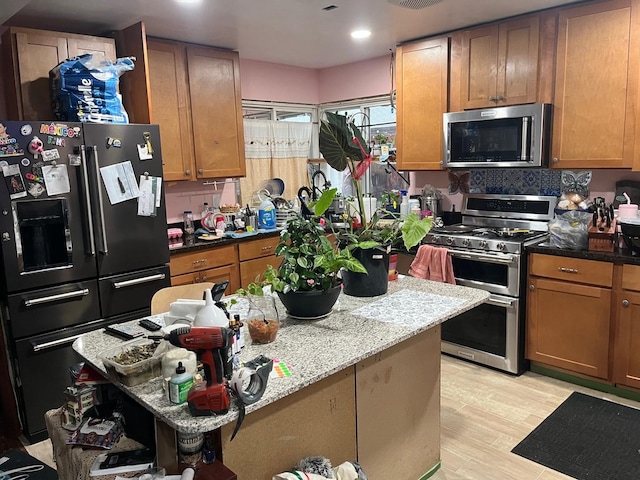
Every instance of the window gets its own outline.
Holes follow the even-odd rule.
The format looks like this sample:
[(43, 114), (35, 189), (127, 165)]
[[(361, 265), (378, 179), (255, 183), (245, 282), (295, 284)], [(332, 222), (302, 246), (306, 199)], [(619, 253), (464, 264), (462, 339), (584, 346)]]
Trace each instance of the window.
[[(336, 104), (325, 104), (320, 106), (320, 116), (327, 111), (344, 115), (352, 119), (360, 129), (364, 138), (368, 141), (374, 157), (374, 162), (361, 181), (364, 193), (370, 193), (380, 200), (383, 193), (389, 190), (400, 190), (408, 188), (407, 176), (395, 170), (395, 163), (396, 115), (395, 108), (391, 107), (388, 96), (369, 99), (362, 99), (351, 102), (344, 102)], [(323, 161), (312, 165), (313, 171), (320, 170), (324, 173), (331, 185), (337, 187), (339, 191), (345, 195), (349, 195), (351, 187), (349, 178), (342, 172), (337, 172)], [(379, 162), (383, 144), (387, 146), (390, 155), (387, 161)]]

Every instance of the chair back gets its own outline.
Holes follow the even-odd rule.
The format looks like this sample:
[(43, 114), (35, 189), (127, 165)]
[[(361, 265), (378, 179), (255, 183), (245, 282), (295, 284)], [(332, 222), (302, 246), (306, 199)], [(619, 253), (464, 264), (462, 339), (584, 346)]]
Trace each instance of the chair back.
[(164, 288), (156, 292), (152, 298), (151, 303), (151, 314), (154, 315), (167, 312), (170, 310), (170, 304), (178, 299), (191, 299), (202, 300), (204, 296), (204, 291), (213, 287), (215, 283), (207, 282), (174, 286)]

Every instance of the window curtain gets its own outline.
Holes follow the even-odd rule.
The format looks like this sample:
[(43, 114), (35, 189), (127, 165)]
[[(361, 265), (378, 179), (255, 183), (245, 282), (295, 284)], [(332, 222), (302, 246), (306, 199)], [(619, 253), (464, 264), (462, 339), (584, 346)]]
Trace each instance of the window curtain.
[(298, 189), (304, 185), (308, 186), (307, 160), (311, 149), (312, 123), (256, 120), (245, 119), (244, 123), (246, 164), (247, 176), (240, 180), (242, 204), (252, 204), (252, 196), (266, 180), (273, 178), (279, 178), (283, 180), (285, 188), (282, 196), (288, 200), (292, 200), (297, 194)]

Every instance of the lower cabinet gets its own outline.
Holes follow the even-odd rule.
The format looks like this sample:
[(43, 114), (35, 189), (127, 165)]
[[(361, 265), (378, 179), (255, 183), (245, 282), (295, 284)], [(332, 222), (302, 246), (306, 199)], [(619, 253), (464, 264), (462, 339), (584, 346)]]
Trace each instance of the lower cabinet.
[(566, 372), (589, 376), (597, 381), (640, 389), (640, 265), (615, 265), (611, 262), (589, 260), (535, 253), (530, 256), (527, 299), (526, 358), (541, 364), (562, 369)]
[(616, 314), (618, 325), (615, 344), (614, 379), (616, 383), (640, 389), (640, 266), (632, 265), (622, 265), (621, 288), (616, 297)]
[(246, 288), (248, 284), (254, 282), (270, 264), (275, 268), (277, 268), (281, 260), (275, 257), (275, 250), (280, 240), (279, 235), (265, 238), (243, 242), (238, 244), (238, 254), (240, 274), (240, 284), (242, 288)]
[(220, 282), (226, 280), (230, 281), (226, 293), (232, 293), (239, 288), (240, 283), (238, 269), (236, 245), (226, 245), (207, 249), (174, 254), (170, 258), (171, 282), (172, 286), (204, 282)]

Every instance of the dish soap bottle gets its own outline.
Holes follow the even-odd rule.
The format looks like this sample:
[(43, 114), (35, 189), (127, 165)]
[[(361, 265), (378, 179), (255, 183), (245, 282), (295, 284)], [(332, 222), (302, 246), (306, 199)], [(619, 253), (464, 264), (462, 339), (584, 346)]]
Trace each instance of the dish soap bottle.
[(187, 373), (185, 368), (181, 362), (179, 362), (174, 374), (171, 378), (169, 384), (169, 398), (172, 403), (179, 404), (184, 403), (187, 399), (189, 390), (190, 390), (194, 383), (194, 377), (192, 373)]
[(200, 309), (196, 314), (194, 320), (193, 325), (199, 327), (217, 326), (222, 327), (228, 327), (229, 323), (227, 317), (223, 311), (215, 305), (212, 296), (211, 289), (205, 289), (205, 306)]
[(258, 227), (264, 229), (276, 229), (276, 210), (274, 205), (268, 197), (262, 201), (259, 207), (258, 216)]

